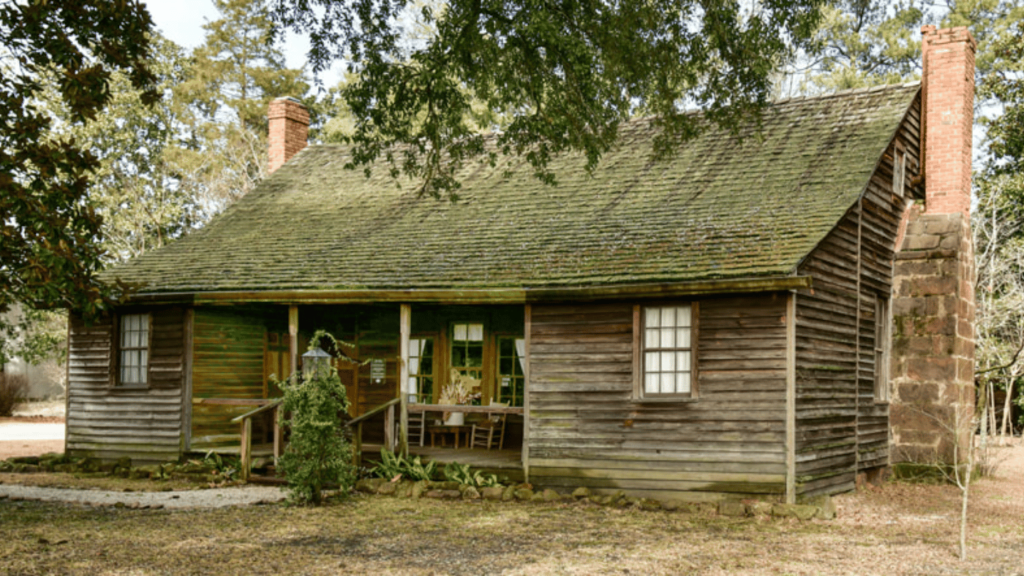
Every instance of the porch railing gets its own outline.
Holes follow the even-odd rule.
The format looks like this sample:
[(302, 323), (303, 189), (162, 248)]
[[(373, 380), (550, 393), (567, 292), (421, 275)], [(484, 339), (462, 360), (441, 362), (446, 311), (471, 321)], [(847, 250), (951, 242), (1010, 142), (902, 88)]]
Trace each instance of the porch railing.
[(353, 459), (356, 466), (361, 465), (362, 455), (362, 443), (363, 423), (374, 416), (384, 412), (385, 416), (384, 431), (384, 445), (391, 451), (395, 450), (394, 424), (395, 420), (395, 406), (401, 402), (401, 398), (395, 398), (379, 405), (346, 423), (348, 427), (355, 427), (355, 432), (353, 435)]
[(282, 438), (280, 423), (280, 409), (283, 399), (279, 398), (232, 419), (231, 423), (241, 423), (240, 471), (241, 481), (248, 481), (250, 474), (252, 447), (252, 417), (274, 410), (273, 433), (273, 455), (275, 467), (281, 454)]

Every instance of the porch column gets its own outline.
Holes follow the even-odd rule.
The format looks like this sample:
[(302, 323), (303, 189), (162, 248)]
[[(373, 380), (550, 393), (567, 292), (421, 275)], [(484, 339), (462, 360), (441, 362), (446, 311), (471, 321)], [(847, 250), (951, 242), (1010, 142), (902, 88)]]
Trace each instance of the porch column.
[(524, 481), (529, 482), (529, 450), (530, 428), (530, 392), (531, 370), (531, 341), (532, 307), (527, 303), (524, 307), (524, 340), (525, 356), (523, 363), (524, 380), (523, 385), (523, 404), (524, 410), (523, 441), (521, 459), (524, 472)]
[(297, 372), (298, 342), (298, 307), (292, 304), (289, 308), (289, 341), (290, 363), (290, 372), (289, 377)]
[(399, 383), (398, 390), (400, 397), (399, 442), (399, 452), (404, 456), (408, 456), (408, 395), (404, 390), (407, 385), (409, 377), (409, 348), (411, 329), (411, 304), (400, 304), (400, 358)]

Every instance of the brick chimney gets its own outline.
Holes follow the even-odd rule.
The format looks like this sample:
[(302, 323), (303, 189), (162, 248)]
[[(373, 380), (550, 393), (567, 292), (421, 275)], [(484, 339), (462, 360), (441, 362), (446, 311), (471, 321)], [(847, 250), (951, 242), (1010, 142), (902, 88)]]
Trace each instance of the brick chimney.
[(959, 213), (969, 218), (971, 196), (971, 174), (975, 57), (976, 42), (966, 27), (936, 30), (935, 26), (923, 26), (922, 32), (923, 74), (922, 84), (926, 109), (924, 113), (926, 125), (925, 142), (925, 170), (926, 214), (950, 214)]
[(966, 27), (938, 30), (933, 26), (922, 27), (923, 76), (922, 89), (923, 174), (926, 200), (924, 206), (912, 205), (905, 216), (906, 233), (898, 242), (893, 272), (891, 396), (890, 415), (893, 447), (891, 461), (896, 467), (953, 463), (955, 445), (963, 448), (970, 439), (967, 429), (974, 410), (974, 271), (970, 215), (975, 42)]
[(268, 114), (269, 122), (269, 152), (268, 175), (273, 173), (296, 154), (307, 146), (308, 137), (309, 115), (307, 108), (297, 99), (290, 97), (284, 97), (273, 100), (270, 104)]

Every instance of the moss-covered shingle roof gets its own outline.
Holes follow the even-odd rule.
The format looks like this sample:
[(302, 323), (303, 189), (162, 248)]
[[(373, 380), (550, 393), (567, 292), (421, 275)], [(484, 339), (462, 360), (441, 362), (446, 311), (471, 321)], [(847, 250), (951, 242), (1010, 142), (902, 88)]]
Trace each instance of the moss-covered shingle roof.
[(347, 148), (327, 145), (309, 147), (203, 229), (107, 272), (105, 277), (145, 283), (143, 293), (287, 290), (350, 290), (509, 288), (549, 288), (787, 275), (823, 239), (859, 197), (918, 90), (917, 84), (782, 101), (765, 113), (762, 135), (737, 141), (723, 131), (708, 131), (666, 161), (651, 161), (652, 127), (643, 120), (622, 126), (618, 147), (605, 155), (592, 178), (584, 172), (584, 159), (572, 155), (551, 161), (559, 185), (542, 184), (525, 161), (506, 179), (498, 170), (474, 163), (462, 172), (461, 200), (455, 204), (417, 196), (411, 182), (399, 188), (380, 168), (367, 180), (361, 170), (346, 170)]

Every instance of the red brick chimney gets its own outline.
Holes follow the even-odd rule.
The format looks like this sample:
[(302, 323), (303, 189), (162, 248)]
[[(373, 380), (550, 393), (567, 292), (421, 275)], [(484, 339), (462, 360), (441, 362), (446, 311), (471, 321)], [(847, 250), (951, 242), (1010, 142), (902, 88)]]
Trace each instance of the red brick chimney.
[(926, 199), (924, 207), (913, 205), (905, 214), (906, 234), (899, 239), (893, 269), (891, 394), (890, 419), (893, 446), (891, 464), (913, 471), (915, 466), (953, 463), (967, 453), (964, 449), (972, 437), (969, 427), (974, 407), (975, 316), (973, 247), (970, 226), (971, 176), (975, 42), (966, 28), (936, 30), (934, 26), (922, 27), (923, 64), (922, 99), (923, 173)]
[(274, 100), (270, 103), (268, 115), (269, 121), (269, 152), (268, 175), (273, 173), (297, 153), (307, 146), (308, 137), (309, 115), (307, 108), (297, 99), (290, 97), (282, 97)]
[(926, 214), (961, 214), (969, 219), (971, 196), (971, 175), (975, 56), (976, 42), (966, 27), (936, 30), (936, 26), (922, 26), (924, 112), (925, 124), (925, 166)]

